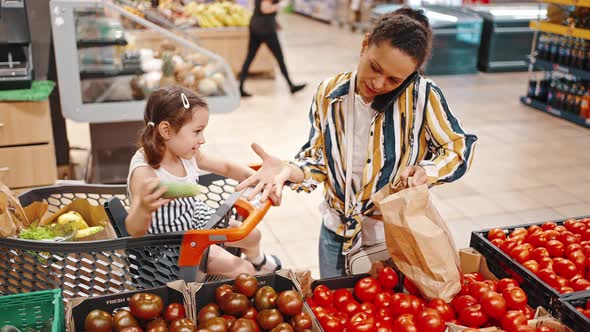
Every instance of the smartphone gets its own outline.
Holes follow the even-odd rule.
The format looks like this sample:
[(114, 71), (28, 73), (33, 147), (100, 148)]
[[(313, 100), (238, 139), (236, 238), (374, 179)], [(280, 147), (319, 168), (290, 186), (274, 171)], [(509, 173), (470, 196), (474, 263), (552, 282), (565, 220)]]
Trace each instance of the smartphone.
[(388, 93), (381, 95), (376, 96), (371, 106), (373, 109), (379, 112), (383, 112), (389, 109), (391, 109), (393, 104), (401, 94), (405, 91), (407, 87), (415, 81), (419, 74), (417, 71), (409, 76), (401, 85), (394, 90)]

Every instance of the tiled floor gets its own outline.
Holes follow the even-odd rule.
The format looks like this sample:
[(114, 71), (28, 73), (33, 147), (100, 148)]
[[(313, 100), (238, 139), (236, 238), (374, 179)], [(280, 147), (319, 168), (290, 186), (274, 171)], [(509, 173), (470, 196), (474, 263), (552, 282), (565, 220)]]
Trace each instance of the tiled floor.
[[(580, 127), (522, 106), (517, 98), (526, 90), (527, 73), (510, 73), (432, 77), (445, 93), (449, 104), (468, 130), (480, 136), (472, 168), (464, 178), (455, 183), (435, 188), (433, 192), (438, 208), (452, 229), (458, 247), (468, 246), (470, 230), (590, 214), (590, 130)], [(321, 80), (342, 71), (354, 70), (360, 48), (361, 36), (298, 16), (285, 16), (280, 18), (285, 28), (282, 37), (286, 60), (294, 81), (308, 83), (310, 87), (295, 96), (289, 95), (284, 79), (247, 81), (247, 89), (256, 96), (244, 101), (238, 110), (230, 114), (212, 114), (207, 132), (206, 151), (247, 163), (259, 162), (248, 146), (249, 142), (258, 142), (270, 152), (286, 159), (291, 158), (305, 141), (308, 134), (308, 111), (313, 92)], [(283, 206), (272, 209), (265, 218), (262, 227), (266, 249), (280, 255), (286, 266), (302, 269), (312, 269), (314, 276), (318, 277), (317, 242), (320, 224), (320, 218), (317, 207), (323, 199), (320, 190), (308, 195), (294, 193), (286, 189)], [(69, 133), (72, 146), (88, 146), (89, 139), (86, 125), (69, 123)]]

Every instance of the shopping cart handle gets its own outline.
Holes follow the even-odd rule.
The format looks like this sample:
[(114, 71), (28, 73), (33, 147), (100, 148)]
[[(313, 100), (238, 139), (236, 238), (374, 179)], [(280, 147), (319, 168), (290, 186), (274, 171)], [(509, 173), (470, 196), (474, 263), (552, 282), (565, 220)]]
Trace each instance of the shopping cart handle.
[(240, 216), (244, 217), (244, 220), (240, 226), (235, 228), (223, 228), (211, 229), (191, 230), (184, 233), (181, 246), (178, 264), (181, 269), (188, 270), (185, 268), (196, 266), (201, 262), (202, 255), (210, 245), (218, 243), (238, 241), (246, 237), (258, 224), (261, 221), (272, 205), (270, 200), (266, 200), (264, 203), (260, 202), (260, 194), (252, 201), (248, 201), (243, 197), (247, 196), (244, 192), (241, 197), (236, 201), (234, 206)]

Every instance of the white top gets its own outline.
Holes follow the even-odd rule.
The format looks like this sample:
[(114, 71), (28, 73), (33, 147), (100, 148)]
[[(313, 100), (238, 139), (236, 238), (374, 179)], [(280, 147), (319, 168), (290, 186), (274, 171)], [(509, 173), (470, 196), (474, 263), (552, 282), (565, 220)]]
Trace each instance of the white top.
[(190, 160), (184, 159), (180, 159), (187, 174), (186, 176), (182, 177), (177, 176), (172, 174), (162, 167), (155, 169), (149, 166), (143, 153), (143, 149), (139, 149), (134, 155), (131, 160), (129, 172), (127, 182), (129, 185), (131, 178), (132, 174), (135, 169), (142, 166), (151, 168), (162, 182), (170, 182), (193, 183), (198, 183), (199, 175), (200, 170), (199, 169), (195, 159), (194, 158)]
[[(370, 136), (370, 128), (377, 112), (371, 108), (371, 103), (366, 103), (360, 95), (356, 94), (355, 97), (353, 146), (352, 181), (353, 193), (361, 189), (362, 179), (364, 168), (367, 158), (367, 152)], [(384, 228), (381, 220), (368, 217), (364, 217), (361, 221), (362, 225), (361, 229), (363, 245), (370, 245), (383, 242), (385, 241)], [(328, 203), (324, 201), (320, 206), (320, 211), (322, 212), (324, 225), (329, 229), (335, 232), (342, 223), (339, 215), (336, 211), (329, 207)], [(347, 100), (348, 96), (344, 96), (341, 104), (344, 112), (348, 106)]]

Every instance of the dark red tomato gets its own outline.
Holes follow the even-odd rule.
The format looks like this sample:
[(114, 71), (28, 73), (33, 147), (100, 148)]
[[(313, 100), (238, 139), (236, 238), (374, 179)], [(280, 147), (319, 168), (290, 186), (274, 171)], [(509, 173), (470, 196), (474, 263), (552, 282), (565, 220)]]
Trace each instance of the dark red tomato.
[(524, 245), (518, 245), (511, 250), (509, 254), (513, 259), (520, 263), (526, 262), (529, 258), (531, 253), (530, 252), (529, 248)]
[(476, 281), (477, 282), (472, 282), (469, 286), (468, 294), (472, 296), (477, 300), (479, 301), (479, 300), (483, 294), (489, 291), (491, 291), (490, 287), (484, 282)]
[(452, 300), (451, 305), (455, 312), (459, 313), (464, 309), (473, 305), (477, 304), (478, 302), (473, 296), (469, 295), (464, 295), (455, 298)]
[(432, 332), (444, 332), (446, 329), (445, 321), (443, 320), (438, 311), (434, 309), (426, 308), (414, 317), (415, 325), (419, 331)]
[(170, 303), (166, 308), (164, 315), (164, 317), (167, 322), (171, 322), (178, 319), (183, 318), (186, 316), (184, 305), (180, 303)]
[(564, 253), (566, 257), (569, 257), (570, 254), (576, 251), (582, 251), (582, 246), (578, 243), (572, 243), (574, 244), (567, 245), (565, 250)]
[(89, 332), (110, 332), (113, 328), (113, 320), (112, 316), (108, 313), (100, 310), (93, 310), (86, 316), (84, 324), (85, 326), (85, 330)]
[[(197, 326), (190, 320), (186, 318), (182, 318), (172, 322), (169, 327), (169, 332), (193, 332), (197, 331)], [(217, 319), (219, 318), (215, 318), (213, 319)]]
[(406, 278), (403, 279), (403, 285), (404, 287), (408, 292), (409, 293), (413, 295), (420, 295), (420, 291), (419, 290), (416, 286), (410, 279), (406, 277)]
[(361, 311), (363, 311), (373, 316), (375, 313), (375, 306), (373, 303), (367, 302), (363, 302), (360, 307)]
[(320, 323), (320, 324), (325, 332), (341, 332), (343, 331), (345, 326), (341, 323), (340, 319), (330, 315), (326, 315), (319, 319)]
[(506, 301), (507, 308), (511, 310), (519, 310), (523, 308), (527, 304), (528, 298), (525, 292), (521, 288), (517, 287), (512, 287), (514, 288), (507, 289), (503, 291), (502, 295)]
[(250, 319), (255, 321), (257, 318), (258, 313), (257, 309), (253, 306), (254, 307), (251, 307), (243, 314), (241, 318)]
[(506, 235), (504, 231), (502, 229), (498, 228), (494, 228), (494, 229), (489, 230), (487, 238), (491, 241), (495, 239), (499, 239), (504, 240), (506, 239)]
[(412, 306), (412, 298), (407, 294), (400, 294), (400, 296), (395, 297), (392, 301), (390, 307), (390, 311), (393, 317), (396, 317), (405, 314), (411, 314), (414, 310)]
[(520, 309), (520, 310), (525, 316), (528, 320), (533, 319), (534, 317), (534, 312), (532, 308), (527, 305)]
[(534, 260), (530, 260), (523, 263), (522, 264), (523, 266), (535, 274), (539, 271), (540, 267), (539, 268), (539, 263)]
[(553, 270), (553, 264), (554, 262), (552, 258), (548, 257), (543, 257), (539, 262), (539, 267), (541, 270), (544, 269), (548, 269)]
[(550, 240), (546, 243), (545, 247), (548, 251), (551, 257), (563, 257), (565, 246), (564, 248), (564, 244), (557, 240)]
[(397, 286), (399, 282), (399, 278), (396, 272), (393, 268), (389, 267), (386, 267), (378, 273), (378, 282), (384, 290), (392, 290)]
[(360, 304), (356, 301), (351, 299), (341, 304), (342, 309), (338, 309), (342, 312), (344, 312), (350, 316), (357, 313), (357, 312), (361, 311)]
[(466, 308), (462, 310), (459, 314), (459, 321), (465, 326), (470, 327), (477, 328), (481, 327), (487, 323), (489, 319), (487, 315), (482, 311), (481, 305), (477, 304)]
[(558, 236), (558, 240), (563, 243), (566, 247), (572, 244), (576, 244), (578, 242), (577, 239), (574, 234), (568, 231), (562, 233)]
[(564, 286), (558, 289), (559, 293), (563, 294), (567, 294), (575, 292), (574, 291), (574, 289), (568, 286)]
[(393, 331), (398, 332), (418, 332), (418, 330), (414, 322), (414, 316), (410, 314), (405, 314), (398, 317), (394, 320), (393, 329)]
[[(557, 262), (556, 261), (553, 265), (554, 270), (558, 275), (563, 277), (567, 279), (571, 279), (572, 277), (578, 273), (578, 269), (574, 263), (567, 259), (564, 259)], [(564, 286), (566, 285), (562, 285), (560, 286)]]
[(519, 285), (517, 281), (511, 278), (503, 278), (497, 282), (497, 292), (501, 292), (500, 293), (505, 289), (513, 287), (519, 287)]
[(387, 291), (386, 291), (379, 293), (375, 298), (374, 303), (376, 308), (388, 308), (393, 300), (393, 296), (391, 292)]
[(317, 305), (325, 307), (328, 307), (333, 306), (333, 302), (334, 298), (333, 294), (329, 288), (327, 286), (323, 285), (319, 285), (314, 289), (313, 294), (313, 299)]
[(143, 330), (138, 326), (134, 326), (130, 327), (126, 327), (118, 331), (121, 332), (143, 332)]
[(581, 278), (579, 278), (575, 280), (571, 282), (570, 281), (570, 285), (577, 293), (577, 291), (581, 291), (590, 289), (590, 281), (586, 280), (588, 279)]
[(309, 314), (308, 315), (306, 312), (302, 312), (292, 317), (291, 321), (291, 325), (293, 326), (296, 331), (301, 331), (307, 329), (311, 329), (312, 327), (312, 319)]
[(550, 256), (549, 253), (546, 248), (542, 247), (532, 249), (530, 258), (538, 262), (544, 257), (548, 257)]
[(518, 326), (527, 324), (527, 319), (525, 315), (519, 311), (508, 311), (501, 320), (501, 327), (508, 332), (516, 332)]
[(135, 293), (131, 298), (129, 303), (129, 307), (131, 312), (134, 317), (139, 319), (146, 320), (150, 320), (155, 318), (159, 316), (162, 312), (164, 308), (164, 305), (161, 297), (153, 294), (147, 293)]
[(222, 285), (217, 288), (215, 293), (216, 303), (218, 303), (222, 302), (222, 299), (225, 295), (233, 293), (233, 290), (232, 285), (226, 284), (224, 285)]
[(375, 320), (374, 316), (366, 312), (359, 312), (351, 317), (348, 322), (347, 326), (347, 331), (352, 332), (372, 332), (375, 327)]
[(380, 285), (376, 279), (372, 277), (366, 277), (359, 280), (356, 284), (354, 290), (354, 294), (357, 298), (363, 302), (371, 302), (375, 299), (376, 295), (382, 291), (382, 289)]
[(500, 320), (506, 312), (507, 310), (506, 302), (502, 295), (496, 292), (490, 291), (491, 292), (484, 293), (480, 299), (480, 303), (482, 307), (483, 312), (493, 319)]
[(333, 302), (335, 307), (339, 310), (341, 310), (341, 305), (348, 300), (352, 300), (353, 298), (353, 293), (346, 289), (338, 289), (334, 291), (333, 296)]
[(430, 301), (426, 306), (428, 308), (434, 309), (438, 311), (441, 316), (442, 319), (447, 322), (455, 318), (455, 313), (450, 304), (449, 304), (445, 301), (439, 298), (435, 298)]
[(557, 224), (553, 222), (547, 222), (542, 225), (541, 224), (541, 228), (545, 231), (553, 229), (557, 226)]

